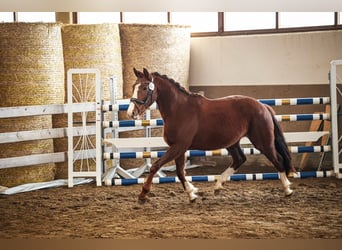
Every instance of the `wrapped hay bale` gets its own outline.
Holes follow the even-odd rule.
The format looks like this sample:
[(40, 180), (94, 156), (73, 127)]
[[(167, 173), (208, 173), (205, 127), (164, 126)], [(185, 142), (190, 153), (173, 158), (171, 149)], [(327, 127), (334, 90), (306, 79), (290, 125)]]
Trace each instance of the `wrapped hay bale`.
[[(100, 70), (103, 87), (103, 92), (102, 99), (109, 100), (110, 96), (109, 88), (110, 78), (113, 74), (117, 79), (117, 87), (118, 97), (122, 99), (122, 71), (121, 48), (119, 30), (118, 24), (96, 24), (94, 25), (65, 25), (62, 29), (62, 36), (64, 55), (65, 75), (70, 68), (94, 68)], [(54, 139), (55, 152), (62, 152), (67, 151), (67, 138)], [(67, 115), (53, 116), (53, 123), (54, 127), (67, 127)], [(57, 163), (57, 169), (56, 178), (67, 178), (67, 162), (62, 163)], [(88, 84), (83, 91), (94, 91), (89, 96), (88, 101), (95, 101), (95, 89), (91, 89), (94, 82), (89, 80)], [(78, 89), (80, 86), (81, 82), (78, 76), (74, 76), (73, 82)], [(87, 117), (87, 122), (93, 122), (95, 113), (91, 114), (89, 113)], [(74, 115), (74, 122), (81, 119), (79, 112)], [(91, 136), (90, 140), (95, 146), (95, 136)], [(91, 163), (91, 169), (95, 170), (95, 163)], [(67, 93), (67, 82), (65, 82), (65, 90)], [(65, 102), (68, 102), (66, 97)], [(76, 169), (78, 167), (76, 162)], [(84, 78), (82, 81), (85, 82)]]
[[(121, 47), (122, 51), (123, 69), (123, 98), (129, 98), (132, 94), (132, 87), (136, 79), (136, 77), (133, 72), (134, 67), (141, 71), (145, 67), (151, 72), (158, 72), (163, 75), (164, 74), (178, 82), (188, 90), (189, 86), (188, 80), (189, 76), (190, 46), (190, 27), (178, 25), (161, 25), (139, 24), (120, 24)], [(143, 160), (121, 160), (121, 165), (126, 168), (137, 167), (145, 163)], [(119, 137), (140, 137), (144, 136), (144, 131), (134, 131), (130, 132), (122, 132)], [(162, 136), (162, 129), (153, 129), (152, 136)], [(152, 118), (156, 118), (160, 116), (158, 111), (152, 111)], [(122, 117), (127, 119), (124, 113)]]
[[(59, 24), (37, 23), (0, 23), (0, 107), (24, 106), (29, 105), (42, 105), (63, 103), (64, 99), (64, 77), (63, 54), (61, 36), (61, 27)], [(21, 167), (5, 169), (0, 169), (0, 185), (7, 186), (14, 186), (25, 183), (53, 180), (55, 175), (55, 163), (50, 163), (25, 167)], [(0, 157), (4, 158), (36, 154), (53, 153), (53, 139), (0, 144)], [(0, 133), (44, 129), (52, 128), (52, 119), (50, 114), (44, 116), (40, 116), (16, 118), (0, 119)]]

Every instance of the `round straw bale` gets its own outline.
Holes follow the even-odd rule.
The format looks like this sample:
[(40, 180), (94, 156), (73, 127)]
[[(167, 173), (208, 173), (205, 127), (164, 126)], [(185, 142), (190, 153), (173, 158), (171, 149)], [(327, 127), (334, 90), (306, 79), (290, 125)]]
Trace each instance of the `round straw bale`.
[(122, 99), (122, 68), (121, 49), (119, 29), (118, 24), (96, 24), (92, 25), (65, 25), (62, 29), (62, 37), (64, 54), (65, 74), (69, 68), (95, 68), (100, 70), (101, 76), (103, 83), (103, 99), (108, 101), (110, 96), (109, 89), (109, 80), (112, 75), (117, 76), (117, 83), (118, 97)]
[[(63, 53), (61, 35), (61, 25), (53, 23), (0, 23), (0, 107), (24, 106), (29, 105), (42, 105), (63, 103), (64, 99), (64, 76)], [(5, 169), (0, 169), (0, 185), (7, 186), (13, 186), (25, 183), (53, 180), (55, 172), (55, 164), (50, 163), (25, 167), (21, 167)], [(47, 140), (37, 140), (24, 142), (1, 144), (0, 157), (4, 158), (36, 154), (53, 153), (53, 139)], [(15, 118), (0, 119), (0, 133), (53, 128), (51, 115)]]
[[(65, 75), (70, 68), (94, 68), (100, 70), (103, 87), (102, 100), (110, 100), (110, 91), (109, 89), (111, 76), (116, 76), (117, 80), (117, 88), (118, 98), (122, 98), (122, 68), (121, 49), (119, 29), (118, 24), (95, 24), (93, 25), (66, 25), (62, 27), (62, 36), (64, 55)], [(54, 139), (55, 152), (62, 152), (67, 151), (67, 138)], [(67, 115), (60, 115), (52, 118), (54, 127), (67, 127)], [(67, 174), (67, 162), (57, 163), (57, 170), (56, 177), (61, 178), (66, 178)], [(76, 87), (79, 88), (82, 80), (76, 76), (72, 79)], [(83, 91), (91, 91), (92, 85), (96, 81), (91, 81)], [(89, 113), (87, 117), (88, 122), (94, 122), (94, 114)], [(95, 101), (95, 91), (90, 96), (87, 101)], [(79, 113), (74, 114), (74, 120), (80, 120), (81, 118)], [(90, 136), (90, 140), (95, 146), (95, 136)], [(91, 162), (91, 169), (95, 169), (95, 164)], [(80, 168), (79, 164), (75, 164), (78, 172)], [(65, 82), (65, 90), (67, 93), (67, 82)], [(68, 102), (66, 97), (65, 102)]]
[(134, 67), (141, 71), (144, 66), (151, 72), (159, 72), (160, 74), (167, 75), (177, 81), (188, 90), (189, 85), (188, 81), (189, 75), (190, 49), (190, 26), (172, 25), (135, 24), (120, 24), (121, 48), (122, 52), (123, 70), (124, 83), (123, 88), (123, 98), (129, 98), (132, 93), (132, 86), (135, 82), (136, 78), (133, 72)]
[[(121, 47), (122, 51), (123, 69), (123, 98), (130, 98), (132, 94), (132, 87), (136, 79), (133, 70), (134, 67), (141, 71), (144, 67), (151, 72), (158, 72), (171, 78), (178, 82), (188, 90), (189, 86), (188, 80), (189, 76), (190, 46), (190, 27), (178, 25), (140, 24), (120, 24)], [(143, 164), (144, 160), (121, 160), (121, 165), (126, 168), (137, 167)], [(144, 136), (144, 131), (121, 132), (120, 137), (139, 137)], [(163, 129), (152, 129), (153, 136), (161, 136)], [(158, 111), (151, 111), (152, 118), (156, 118), (160, 116)]]

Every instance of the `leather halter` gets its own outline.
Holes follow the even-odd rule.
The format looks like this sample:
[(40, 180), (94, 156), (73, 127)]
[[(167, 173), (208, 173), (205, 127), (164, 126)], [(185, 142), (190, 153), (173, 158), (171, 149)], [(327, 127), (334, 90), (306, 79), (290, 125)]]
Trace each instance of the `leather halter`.
[(154, 87), (153, 78), (152, 80), (149, 84), (148, 88), (149, 88), (146, 98), (143, 101), (136, 98), (131, 98), (130, 101), (134, 103), (136, 105), (145, 105), (143, 106), (147, 107), (149, 106), (148, 102), (149, 103), (152, 97), (155, 86)]

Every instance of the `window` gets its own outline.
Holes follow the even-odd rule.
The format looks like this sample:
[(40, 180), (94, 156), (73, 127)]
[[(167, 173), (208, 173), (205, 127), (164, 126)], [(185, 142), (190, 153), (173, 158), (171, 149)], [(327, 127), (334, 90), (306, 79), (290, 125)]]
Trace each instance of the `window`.
[(18, 21), (21, 22), (54, 22), (56, 21), (55, 16), (55, 12), (18, 12)]
[(168, 23), (167, 12), (124, 12), (123, 15), (123, 22), (126, 23), (135, 23), (154, 24), (166, 24)]
[(280, 12), (279, 15), (279, 27), (282, 28), (305, 27), (314, 26), (330, 25), (334, 25), (334, 13), (332, 12)]
[(276, 27), (276, 13), (274, 12), (225, 12), (224, 21), (224, 27), (225, 31), (249, 30), (266, 29), (275, 29)]
[[(169, 24), (189, 25), (194, 36), (208, 36), (227, 35), (264, 33), (291, 32), (292, 27), (294, 32), (301, 31), (314, 31), (316, 26), (318, 30), (327, 29), (342, 29), (341, 12), (262, 12), (225, 12), (221, 14), (220, 12), (120, 12), (79, 12), (78, 19), (78, 23), (82, 24), (93, 23), (121, 23), (119, 22), (128, 23), (163, 24), (171, 23)], [(336, 15), (339, 17), (335, 20)], [(327, 26), (322, 28), (321, 26)]]
[(12, 12), (0, 12), (0, 22), (13, 22), (14, 20), (14, 13)]
[(78, 19), (79, 17), (78, 23), (81, 24), (90, 24), (109, 23), (119, 23), (120, 21), (120, 12), (79, 12)]
[(171, 23), (174, 24), (191, 25), (191, 32), (218, 32), (218, 13), (216, 12), (172, 12), (171, 15)]

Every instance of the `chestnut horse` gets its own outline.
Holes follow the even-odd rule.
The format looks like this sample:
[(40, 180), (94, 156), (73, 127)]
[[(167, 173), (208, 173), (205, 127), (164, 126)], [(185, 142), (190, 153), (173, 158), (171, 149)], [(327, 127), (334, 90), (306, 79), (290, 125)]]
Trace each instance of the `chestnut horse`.
[(153, 164), (138, 199), (143, 202), (147, 200), (147, 193), (151, 190), (153, 176), (164, 164), (175, 159), (177, 175), (182, 184), (185, 191), (189, 196), (191, 202), (197, 198), (198, 189), (185, 179), (185, 152), (190, 149), (205, 150), (212, 150), (226, 148), (232, 157), (233, 162), (218, 178), (214, 189), (217, 194), (228, 177), (234, 173), (247, 160), (240, 147), (240, 139), (245, 136), (249, 138), (252, 144), (271, 161), (280, 174), (280, 179), (286, 196), (291, 195), (290, 183), (287, 177), (290, 171), (296, 172), (291, 163), (291, 157), (282, 132), (274, 116), (273, 110), (269, 107), (250, 97), (244, 96), (231, 96), (215, 99), (210, 99), (186, 90), (173, 80), (156, 72), (150, 74), (145, 68), (140, 72), (134, 68), (134, 72), (137, 79), (133, 87), (133, 93), (127, 113), (132, 119), (139, 119), (152, 104), (156, 102), (164, 122), (164, 140), (169, 146), (167, 152)]

